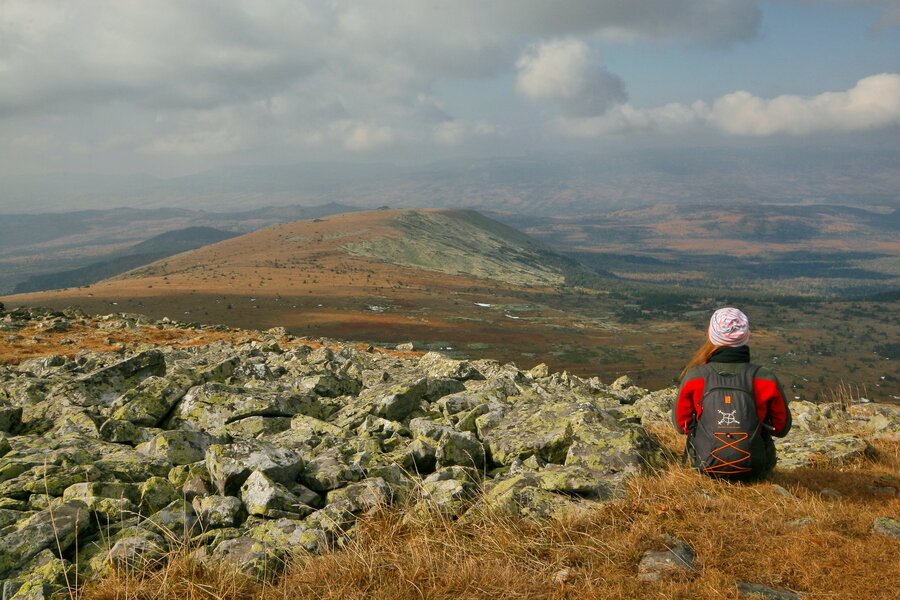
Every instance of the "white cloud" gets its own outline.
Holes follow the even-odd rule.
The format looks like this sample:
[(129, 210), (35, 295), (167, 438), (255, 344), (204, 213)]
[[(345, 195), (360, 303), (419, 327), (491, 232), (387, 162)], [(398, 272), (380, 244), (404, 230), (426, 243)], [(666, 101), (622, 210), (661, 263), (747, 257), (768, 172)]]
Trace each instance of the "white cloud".
[[(330, 0), (269, 0), (260, 3), (237, 0), (98, 0), (91, 2), (63, 2), (51, 0), (0, 0), (0, 121), (21, 136), (66, 135), (69, 142), (87, 149), (100, 140), (125, 135), (132, 139), (130, 150), (176, 156), (216, 155), (265, 147), (274, 155), (293, 147), (357, 151), (378, 150), (407, 140), (452, 146), (493, 128), (443, 124), (462, 120), (449, 113), (432, 91), (437, 81), (500, 78), (512, 70), (524, 39), (568, 39), (571, 93), (548, 101), (568, 114), (594, 114), (618, 94), (619, 81), (601, 68), (598, 57), (579, 53), (576, 39), (642, 39), (726, 45), (755, 36), (759, 28), (760, 12), (753, 0), (648, 0), (567, 0), (559, 3), (540, 0)], [(0, 160), (15, 150), (0, 143)]]
[(691, 105), (673, 104), (651, 109), (639, 109), (627, 104), (616, 106), (603, 116), (587, 119), (564, 119), (558, 122), (562, 132), (573, 137), (597, 137), (602, 135), (644, 132), (679, 134), (708, 129), (732, 135), (760, 137), (778, 135), (797, 136), (831, 132), (846, 133), (888, 128), (900, 125), (900, 75), (886, 73), (863, 78), (851, 89), (841, 92), (828, 92), (809, 97), (784, 95), (771, 99), (760, 98), (745, 91), (740, 91), (722, 96), (710, 104), (700, 101)]
[(554, 107), (566, 115), (579, 117), (601, 115), (611, 105), (626, 101), (623, 81), (603, 68), (600, 56), (581, 40), (570, 38), (545, 41), (529, 46), (516, 63), (517, 71), (516, 88), (518, 92), (533, 101)]

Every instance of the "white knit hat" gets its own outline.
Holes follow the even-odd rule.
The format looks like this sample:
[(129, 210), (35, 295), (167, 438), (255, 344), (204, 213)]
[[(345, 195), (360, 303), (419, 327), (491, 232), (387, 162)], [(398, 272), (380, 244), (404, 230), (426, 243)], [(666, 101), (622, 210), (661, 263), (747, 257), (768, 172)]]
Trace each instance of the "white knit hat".
[(748, 318), (743, 312), (736, 308), (726, 307), (715, 311), (711, 317), (708, 332), (708, 336), (711, 343), (717, 346), (743, 346), (747, 344), (750, 334), (749, 322)]

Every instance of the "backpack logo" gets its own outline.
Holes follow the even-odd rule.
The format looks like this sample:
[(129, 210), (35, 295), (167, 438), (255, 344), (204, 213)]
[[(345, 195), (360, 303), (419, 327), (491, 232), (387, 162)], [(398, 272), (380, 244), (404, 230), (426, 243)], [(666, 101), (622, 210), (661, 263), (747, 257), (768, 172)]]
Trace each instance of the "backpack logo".
[(722, 417), (718, 422), (718, 425), (740, 425), (740, 421), (735, 417), (736, 410), (728, 412), (718, 410), (718, 411)]

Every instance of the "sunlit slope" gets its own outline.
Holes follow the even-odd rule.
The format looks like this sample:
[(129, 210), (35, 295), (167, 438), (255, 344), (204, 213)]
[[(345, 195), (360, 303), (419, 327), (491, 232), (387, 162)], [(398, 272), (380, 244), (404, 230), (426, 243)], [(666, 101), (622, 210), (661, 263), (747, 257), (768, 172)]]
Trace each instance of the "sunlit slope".
[(598, 284), (597, 277), (582, 266), (520, 232), (471, 211), (426, 209), (358, 212), (278, 225), (164, 259), (90, 286), (3, 298), (7, 305), (81, 306), (95, 312), (133, 311), (191, 321), (214, 322), (259, 329), (284, 325), (293, 333), (323, 335), (355, 340), (444, 342), (457, 348), (485, 342), (503, 347), (524, 348), (526, 343), (545, 350), (560, 331), (547, 325), (571, 320), (568, 313), (538, 298), (542, 294), (568, 294), (574, 285)]

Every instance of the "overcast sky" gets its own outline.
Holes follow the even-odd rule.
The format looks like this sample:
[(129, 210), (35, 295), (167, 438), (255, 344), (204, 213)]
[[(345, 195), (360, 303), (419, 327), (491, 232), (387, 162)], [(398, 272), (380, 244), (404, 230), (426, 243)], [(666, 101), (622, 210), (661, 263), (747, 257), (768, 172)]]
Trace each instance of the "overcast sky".
[(843, 140), (859, 146), (900, 136), (900, 0), (469, 0), (243, 0), (107, 0), (0, 0), (0, 175), (71, 171), (182, 175), (221, 165), (296, 163), (311, 160), (422, 162), (457, 156), (508, 156), (522, 153), (577, 152), (616, 146), (786, 144), (814, 146)]

